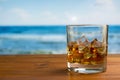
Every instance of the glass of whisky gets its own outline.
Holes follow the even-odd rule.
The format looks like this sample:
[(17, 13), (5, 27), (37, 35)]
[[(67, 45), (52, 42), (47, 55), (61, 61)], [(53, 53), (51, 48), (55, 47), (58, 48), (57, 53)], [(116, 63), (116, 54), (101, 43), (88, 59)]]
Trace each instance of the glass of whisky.
[(74, 72), (86, 74), (97, 73), (104, 72), (106, 71), (107, 57), (108, 38), (108, 26), (106, 25), (100, 25), (84, 24), (86, 25), (82, 24), (84, 25), (67, 25), (67, 66), (69, 71), (73, 71)]

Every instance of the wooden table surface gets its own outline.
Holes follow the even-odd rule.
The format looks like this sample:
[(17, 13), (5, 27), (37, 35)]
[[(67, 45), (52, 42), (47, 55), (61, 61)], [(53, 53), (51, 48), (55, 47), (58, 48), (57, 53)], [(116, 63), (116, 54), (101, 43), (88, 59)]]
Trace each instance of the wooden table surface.
[(66, 55), (4, 55), (0, 56), (0, 80), (120, 80), (120, 55), (108, 55), (107, 71), (103, 73), (95, 74), (80, 74), (76, 73), (68, 72), (66, 68)]

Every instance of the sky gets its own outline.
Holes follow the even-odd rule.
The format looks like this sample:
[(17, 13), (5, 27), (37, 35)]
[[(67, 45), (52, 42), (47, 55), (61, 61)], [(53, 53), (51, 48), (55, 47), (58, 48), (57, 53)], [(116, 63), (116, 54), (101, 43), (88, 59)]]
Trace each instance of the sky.
[(120, 24), (120, 0), (0, 0), (0, 25), (58, 25), (75, 24)]

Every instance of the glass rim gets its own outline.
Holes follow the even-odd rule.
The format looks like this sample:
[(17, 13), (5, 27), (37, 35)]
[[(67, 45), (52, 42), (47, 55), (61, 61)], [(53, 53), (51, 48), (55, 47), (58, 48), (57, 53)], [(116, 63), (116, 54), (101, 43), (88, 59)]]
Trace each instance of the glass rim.
[(70, 27), (75, 26), (104, 26), (108, 27), (108, 24), (70, 24), (65, 26), (69, 27), (72, 26)]

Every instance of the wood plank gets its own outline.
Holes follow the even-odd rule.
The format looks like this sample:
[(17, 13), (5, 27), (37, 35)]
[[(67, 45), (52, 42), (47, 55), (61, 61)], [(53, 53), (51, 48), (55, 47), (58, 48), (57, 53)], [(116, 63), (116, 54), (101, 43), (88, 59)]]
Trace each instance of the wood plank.
[(1, 55), (0, 58), (0, 80), (111, 80), (115, 79), (116, 80), (120, 80), (120, 55), (108, 55), (107, 71), (104, 73), (94, 74), (86, 75), (75, 73), (69, 72), (67, 71), (66, 62), (66, 55), (60, 54), (62, 55), (59, 54), (55, 55)]

